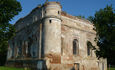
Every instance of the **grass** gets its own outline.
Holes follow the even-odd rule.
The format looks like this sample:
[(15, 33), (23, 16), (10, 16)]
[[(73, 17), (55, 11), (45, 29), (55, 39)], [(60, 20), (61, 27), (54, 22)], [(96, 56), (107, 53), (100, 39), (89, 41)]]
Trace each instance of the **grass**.
[[(0, 70), (25, 70), (23, 69), (25, 68), (20, 68), (10, 67), (0, 66)], [(115, 68), (110, 68), (110, 69), (111, 70), (115, 70)], [(31, 69), (24, 69), (26, 70), (30, 70)], [(109, 70), (109, 67), (108, 69), (106, 70)]]
[[(110, 70), (115, 70), (115, 68), (110, 68)], [(109, 68), (107, 69), (109, 70)]]
[(0, 66), (0, 70), (24, 70), (24, 68), (20, 68), (10, 67)]

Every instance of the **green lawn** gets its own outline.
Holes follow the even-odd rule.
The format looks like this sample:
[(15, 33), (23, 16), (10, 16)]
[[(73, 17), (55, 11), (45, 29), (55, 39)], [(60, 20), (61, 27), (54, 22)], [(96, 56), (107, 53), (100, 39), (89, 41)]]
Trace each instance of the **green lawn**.
[[(115, 68), (110, 68), (110, 70), (115, 70)], [(107, 69), (109, 70), (109, 68)]]
[(0, 66), (0, 70), (24, 70), (24, 68), (18, 68), (10, 67)]
[[(10, 67), (0, 66), (0, 70), (25, 70), (23, 69), (25, 68), (20, 68)], [(110, 68), (110, 70), (115, 70), (115, 68)], [(30, 70), (31, 69), (24, 69), (26, 70)], [(108, 70), (109, 70), (109, 69), (108, 68)]]

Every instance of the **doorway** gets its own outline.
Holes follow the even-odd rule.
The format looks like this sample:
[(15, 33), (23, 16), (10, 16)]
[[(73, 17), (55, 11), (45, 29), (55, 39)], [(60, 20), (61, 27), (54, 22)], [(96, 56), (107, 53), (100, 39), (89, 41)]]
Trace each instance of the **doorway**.
[(74, 63), (74, 69), (76, 70), (80, 70), (80, 64), (78, 63)]

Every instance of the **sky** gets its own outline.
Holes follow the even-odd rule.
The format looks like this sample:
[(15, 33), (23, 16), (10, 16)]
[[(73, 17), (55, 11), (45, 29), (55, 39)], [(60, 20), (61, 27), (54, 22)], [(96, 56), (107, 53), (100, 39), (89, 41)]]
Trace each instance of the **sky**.
[[(102, 8), (102, 9), (106, 7), (106, 5), (111, 5), (111, 3), (113, 7), (115, 10), (115, 0), (48, 0), (51, 1), (57, 1), (61, 3), (62, 7), (62, 11), (68, 12), (67, 13), (72, 15), (75, 16), (79, 16), (80, 15), (85, 16), (85, 18), (89, 17), (90, 16), (94, 16), (95, 12)], [(32, 10), (33, 9), (39, 5), (40, 4), (44, 4), (46, 0), (16, 0), (20, 2), (22, 7), (22, 11), (9, 22), (12, 24), (13, 24), (18, 20), (23, 17), (29, 14)]]

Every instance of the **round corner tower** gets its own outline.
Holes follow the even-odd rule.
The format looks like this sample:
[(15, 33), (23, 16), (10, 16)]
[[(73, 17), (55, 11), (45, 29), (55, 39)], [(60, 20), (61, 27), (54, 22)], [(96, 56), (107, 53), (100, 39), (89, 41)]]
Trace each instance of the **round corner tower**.
[(44, 56), (46, 57), (50, 55), (52, 56), (56, 55), (54, 56), (60, 56), (61, 54), (61, 7), (60, 3), (56, 2), (47, 2), (44, 6), (44, 21), (43, 22), (44, 26), (43, 30), (44, 32), (43, 31), (44, 35), (43, 33), (43, 38), (44, 44), (43, 42), (44, 48)]

